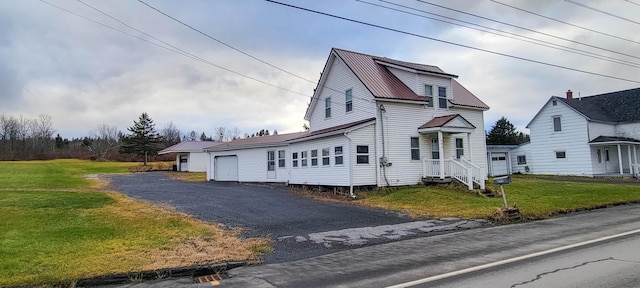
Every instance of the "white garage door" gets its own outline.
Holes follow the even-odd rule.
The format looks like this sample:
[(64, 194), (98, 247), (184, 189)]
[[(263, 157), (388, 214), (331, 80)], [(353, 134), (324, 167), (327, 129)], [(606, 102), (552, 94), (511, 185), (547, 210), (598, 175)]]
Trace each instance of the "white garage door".
[(215, 158), (215, 181), (238, 181), (238, 161), (237, 156), (219, 156)]
[(492, 156), (492, 166), (493, 172), (492, 176), (508, 175), (507, 160), (507, 153), (492, 153), (491, 158)]

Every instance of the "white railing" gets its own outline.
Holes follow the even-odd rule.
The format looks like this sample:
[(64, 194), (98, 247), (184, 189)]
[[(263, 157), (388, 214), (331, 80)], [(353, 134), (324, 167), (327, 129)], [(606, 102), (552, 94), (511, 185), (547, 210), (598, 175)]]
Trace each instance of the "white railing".
[(480, 186), (480, 189), (485, 189), (485, 185), (486, 175), (480, 167), (469, 161), (463, 158), (462, 157), (461, 162), (472, 168), (472, 181)]
[(631, 172), (634, 178), (640, 178), (640, 164), (636, 163), (637, 164), (631, 164)]
[(464, 159), (456, 160), (452, 158), (450, 159), (444, 160), (444, 173), (441, 174), (440, 160), (423, 159), (423, 177), (436, 177), (445, 176), (452, 177), (465, 184), (471, 190), (473, 190), (473, 183), (477, 183), (480, 187), (480, 189), (485, 189), (485, 176), (483, 170), (478, 166)]

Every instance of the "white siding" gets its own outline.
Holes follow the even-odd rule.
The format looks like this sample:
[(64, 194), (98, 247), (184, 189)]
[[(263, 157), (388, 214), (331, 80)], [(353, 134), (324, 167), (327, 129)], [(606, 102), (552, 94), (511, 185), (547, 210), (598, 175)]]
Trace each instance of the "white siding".
[(620, 124), (616, 125), (615, 130), (615, 136), (622, 137), (632, 138), (636, 139), (640, 139), (640, 123), (631, 123), (627, 124)]
[(205, 172), (207, 168), (208, 154), (204, 152), (191, 152), (190, 154), (189, 152), (188, 163), (189, 167), (188, 171), (191, 172)]
[(615, 129), (616, 131), (616, 129), (615, 125), (600, 123), (593, 122), (589, 122), (588, 124), (589, 132), (589, 141), (593, 140), (598, 137), (601, 136), (615, 136), (616, 134)]
[[(289, 146), (288, 161), (287, 165), (290, 167), (291, 174), (291, 178), (289, 183), (294, 184), (317, 185), (338, 186), (349, 186), (349, 155), (347, 154), (348, 148), (348, 140), (344, 135), (335, 136), (312, 140), (303, 142), (293, 143)], [(307, 167), (302, 167), (300, 161), (302, 161), (298, 155), (298, 167), (292, 167), (292, 153), (299, 153), (306, 150), (308, 154), (308, 163)], [(343, 165), (335, 165), (335, 146), (342, 146), (343, 150)], [(330, 165), (326, 166), (322, 163), (322, 148), (329, 148), (330, 152)], [(318, 166), (311, 166), (311, 150), (318, 149)]]
[[(280, 146), (278, 147), (246, 149), (240, 150), (216, 152), (210, 152), (211, 156), (210, 161), (210, 168), (208, 172), (208, 178), (211, 180), (215, 180), (215, 156), (230, 156), (234, 155), (238, 157), (238, 182), (286, 182), (290, 179), (288, 164), (291, 164), (287, 158), (287, 166), (283, 169), (278, 169), (277, 156), (277, 150), (285, 150), (285, 155), (290, 156), (288, 146)], [(276, 161), (276, 179), (267, 178), (267, 151), (275, 151)]]
[[(332, 65), (325, 73), (329, 73), (326, 80), (324, 87), (319, 87), (320, 91), (317, 101), (310, 114), (309, 124), (311, 132), (323, 129), (370, 118), (375, 117), (376, 110), (372, 95), (347, 66), (343, 61), (336, 57)], [(345, 98), (345, 90), (352, 89), (353, 110), (346, 113)], [(325, 99), (331, 96), (331, 118), (325, 118)]]
[[(393, 74), (407, 86), (417, 94), (423, 96), (421, 95), (425, 95), (424, 86), (425, 84), (432, 85), (433, 89), (433, 93), (434, 97), (438, 97), (438, 87), (445, 87), (447, 91), (447, 98), (451, 98), (451, 78), (443, 77), (439, 77), (431, 75), (418, 74), (403, 70), (395, 68), (388, 67), (389, 71)], [(435, 103), (437, 104), (437, 100)]]
[[(377, 155), (379, 155), (376, 148), (375, 139), (375, 129), (376, 125), (371, 125), (354, 131), (349, 134), (351, 141), (351, 145), (346, 153), (349, 155), (353, 176), (353, 186), (374, 185), (378, 185), (376, 178), (377, 168), (379, 164)], [(356, 147), (359, 145), (369, 145), (369, 164), (356, 164)]]
[[(552, 101), (548, 101), (529, 125), (531, 133), (531, 151), (533, 163), (530, 166), (533, 174), (572, 175), (583, 175), (590, 176), (593, 174), (592, 167), (588, 133), (587, 120), (582, 116), (558, 101), (556, 106), (552, 106)], [(554, 132), (553, 116), (560, 116), (562, 131)], [(556, 151), (565, 151), (566, 155), (566, 159), (556, 159)]]
[[(532, 147), (531, 143), (527, 143), (520, 146), (516, 148), (511, 151), (511, 165), (512, 173), (520, 173), (527, 174), (532, 172), (530, 171), (526, 171), (528, 167), (532, 167), (532, 162), (534, 160), (531, 153)], [(517, 159), (518, 156), (526, 156), (526, 164), (518, 164)]]
[[(482, 111), (463, 109), (447, 110), (430, 108), (423, 105), (383, 102), (386, 112), (383, 118), (383, 125), (380, 125), (380, 119), (378, 119), (377, 143), (379, 148), (378, 157), (383, 157), (382, 144), (382, 132), (380, 128), (384, 125), (385, 153), (388, 161), (392, 163), (391, 167), (386, 168), (386, 180), (381, 170), (379, 181), (380, 185), (386, 185), (387, 179), (392, 186), (399, 185), (414, 185), (421, 181), (422, 173), (422, 161), (411, 160), (410, 137), (420, 137), (420, 158), (431, 158), (431, 137), (437, 137), (436, 133), (422, 135), (418, 133), (418, 128), (435, 117), (459, 113), (476, 127), (484, 127)], [(466, 159), (486, 170), (486, 149), (483, 130), (477, 128), (471, 135), (471, 146), (468, 142), (467, 133), (450, 134), (444, 133), (443, 138), (445, 151), (443, 155), (445, 159), (455, 156), (455, 137), (463, 139), (464, 154)], [(473, 155), (470, 158), (470, 151)]]

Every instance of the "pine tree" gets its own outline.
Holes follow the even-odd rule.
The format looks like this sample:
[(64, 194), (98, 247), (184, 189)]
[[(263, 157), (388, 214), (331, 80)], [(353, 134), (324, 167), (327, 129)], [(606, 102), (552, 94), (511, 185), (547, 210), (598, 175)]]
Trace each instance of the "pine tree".
[(517, 132), (515, 126), (509, 121), (505, 117), (501, 117), (491, 129), (487, 134), (486, 143), (490, 145), (507, 145), (520, 144), (529, 140), (529, 136), (521, 132)]
[(152, 120), (146, 112), (143, 112), (137, 121), (134, 121), (134, 125), (126, 129), (132, 133), (131, 135), (127, 135), (122, 139), (123, 143), (120, 149), (120, 153), (134, 154), (144, 157), (144, 166), (146, 166), (148, 162), (148, 156), (157, 154), (160, 149), (161, 138), (155, 129), (155, 125)]

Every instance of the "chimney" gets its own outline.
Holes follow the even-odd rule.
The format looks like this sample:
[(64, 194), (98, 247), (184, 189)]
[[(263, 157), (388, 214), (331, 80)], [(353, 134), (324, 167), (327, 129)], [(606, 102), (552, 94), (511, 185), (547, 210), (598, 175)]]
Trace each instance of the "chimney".
[(570, 90), (569, 89), (566, 93), (566, 98), (569, 99), (573, 99), (573, 92)]

